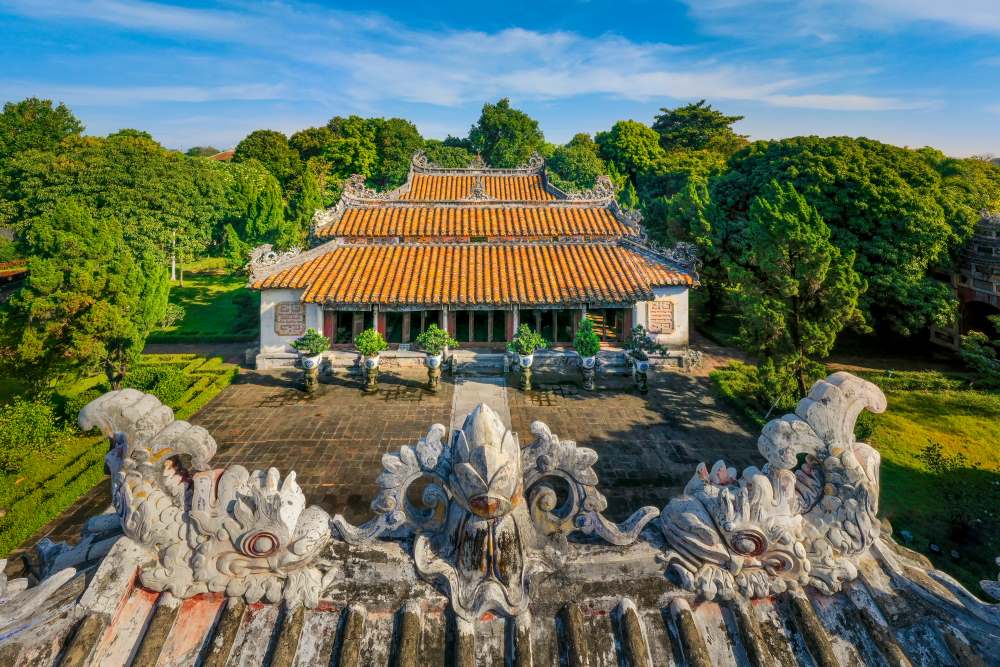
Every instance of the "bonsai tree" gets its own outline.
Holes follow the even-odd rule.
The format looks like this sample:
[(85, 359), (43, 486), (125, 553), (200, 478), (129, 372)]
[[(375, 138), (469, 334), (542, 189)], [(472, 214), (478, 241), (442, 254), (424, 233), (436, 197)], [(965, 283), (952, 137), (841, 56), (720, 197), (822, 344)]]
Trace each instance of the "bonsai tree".
[(665, 348), (655, 342), (642, 325), (633, 328), (628, 339), (625, 342), (624, 348), (634, 359), (641, 360), (648, 360), (649, 353), (658, 353), (663, 352)]
[(374, 328), (370, 328), (365, 330), (356, 337), (355, 342), (355, 347), (360, 354), (365, 357), (374, 357), (384, 350), (388, 349), (388, 345), (381, 333)]
[(329, 340), (315, 329), (309, 327), (306, 334), (292, 342), (291, 346), (308, 357), (313, 357), (322, 353), (330, 348)]
[(573, 342), (574, 348), (581, 357), (592, 357), (597, 355), (600, 349), (600, 339), (593, 329), (593, 322), (589, 317), (585, 317), (581, 322)]
[(509, 350), (523, 356), (528, 356), (534, 353), (538, 349), (542, 349), (547, 347), (548, 343), (540, 334), (534, 331), (526, 324), (521, 324), (512, 340), (508, 344)]
[(458, 341), (449, 336), (447, 332), (439, 327), (435, 324), (430, 324), (426, 330), (422, 332), (416, 337), (415, 341), (418, 347), (423, 350), (429, 355), (436, 356), (442, 353), (446, 347), (459, 347)]

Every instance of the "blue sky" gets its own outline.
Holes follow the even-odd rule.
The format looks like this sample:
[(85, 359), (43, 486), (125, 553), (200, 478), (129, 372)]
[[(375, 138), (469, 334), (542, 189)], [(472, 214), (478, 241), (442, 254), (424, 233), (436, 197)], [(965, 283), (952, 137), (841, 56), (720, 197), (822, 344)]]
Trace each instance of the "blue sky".
[(268, 128), (290, 132), (348, 114), (399, 116), (413, 120), (425, 136), (465, 135), (483, 103), (504, 96), (539, 120), (548, 140), (562, 143), (579, 131), (596, 132), (625, 117), (650, 122), (659, 109), (705, 98), (725, 112), (747, 116), (736, 128), (756, 139), (806, 134), (867, 136), (906, 146), (932, 145), (954, 155), (1000, 153), (1000, 0), (596, 0), (573, 2), (377, 2), (304, 3), (287, 0), (258, 3), (141, 2), (130, 0), (0, 0), (0, 98), (8, 101), (37, 95), (67, 102), (94, 135), (126, 127), (145, 129), (171, 149), (206, 144), (228, 148), (253, 129)]

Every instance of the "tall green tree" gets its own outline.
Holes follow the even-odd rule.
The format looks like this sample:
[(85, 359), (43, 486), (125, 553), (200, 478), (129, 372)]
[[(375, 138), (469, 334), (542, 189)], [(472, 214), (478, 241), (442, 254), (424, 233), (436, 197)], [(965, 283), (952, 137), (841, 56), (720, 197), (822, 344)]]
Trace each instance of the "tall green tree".
[(865, 284), (853, 268), (854, 256), (851, 252), (842, 253), (831, 240), (831, 232), (817, 211), (790, 184), (785, 187), (774, 181), (764, 193), (752, 201), (747, 230), (747, 246), (741, 262), (729, 265), (731, 278), (736, 287), (741, 341), (747, 350), (763, 359), (775, 368), (785, 370), (794, 378), (799, 397), (805, 396), (811, 360), (828, 355), (845, 324), (859, 321), (858, 300)]
[(607, 169), (599, 154), (598, 146), (588, 134), (582, 133), (576, 135), (564, 146), (557, 147), (547, 162), (547, 170), (549, 177), (555, 185), (564, 189), (575, 190), (581, 190), (593, 187), (597, 177), (607, 173)]
[(233, 165), (234, 186), (231, 192), (231, 219), (238, 232), (241, 239), (252, 247), (264, 243), (275, 243), (281, 235), (285, 226), (283, 198), (279, 183), (270, 172), (257, 160), (251, 160)]
[(471, 149), (480, 155), (490, 166), (498, 168), (512, 168), (526, 163), (533, 153), (540, 150), (545, 142), (537, 121), (521, 111), (512, 107), (508, 98), (503, 98), (495, 104), (484, 104), (479, 120), (470, 128), (469, 139)]
[(661, 113), (656, 116), (652, 128), (659, 134), (662, 147), (668, 151), (679, 149), (697, 150), (708, 149), (729, 155), (747, 144), (747, 138), (734, 132), (731, 126), (745, 117), (741, 116), (728, 116), (714, 109), (704, 99), (698, 102), (675, 108), (661, 108)]
[(866, 139), (799, 137), (777, 141), (755, 142), (729, 159), (727, 172), (711, 180), (711, 208), (709, 212), (714, 244), (720, 256), (738, 259), (744, 252), (751, 201), (766, 190), (772, 180), (791, 184), (814, 207), (831, 230), (833, 242), (845, 253), (856, 254), (855, 268), (869, 286), (860, 303), (867, 322), (877, 329), (911, 336), (930, 324), (947, 325), (955, 316), (958, 308), (951, 288), (931, 275), (934, 269), (948, 266), (955, 251), (970, 238), (977, 213), (969, 203), (943, 189), (942, 175), (925, 154)]
[(397, 187), (405, 182), (413, 155), (424, 146), (424, 141), (414, 123), (398, 118), (372, 119), (376, 129), (374, 138), (377, 160), (371, 178), (379, 189), (386, 189)]
[(79, 136), (85, 128), (64, 104), (53, 105), (52, 101), (35, 98), (28, 98), (19, 102), (9, 102), (4, 105), (0, 118), (0, 159), (28, 150), (38, 150), (49, 151), (54, 150), (63, 139), (70, 136)]
[(286, 213), (286, 223), (282, 228), (282, 232), (276, 239), (276, 243), (279, 247), (302, 246), (308, 234), (314, 214), (318, 210), (323, 208), (323, 184), (325, 164), (319, 158), (313, 158), (307, 162), (297, 183), (295, 191), (290, 195)]
[(286, 136), (282, 133), (271, 130), (256, 130), (243, 139), (237, 146), (233, 158), (233, 162), (243, 162), (254, 159), (260, 162), (278, 181), (282, 187), (286, 186), (291, 179), (301, 172), (301, 162), (298, 152), (291, 147)]
[(595, 140), (600, 150), (600, 155), (605, 161), (612, 162), (627, 174), (630, 180), (634, 183), (638, 174), (648, 168), (658, 159), (663, 156), (663, 150), (660, 146), (658, 134), (650, 127), (634, 120), (623, 120), (615, 123), (610, 130), (597, 133)]
[(166, 269), (157, 255), (135, 254), (125, 241), (121, 226), (114, 218), (96, 218), (82, 203), (65, 199), (39, 218), (26, 234), (23, 241), (29, 255), (29, 274), (22, 289), (11, 298), (0, 319), (3, 358), (6, 364), (40, 391), (53, 382), (103, 370), (114, 388), (118, 388), (130, 364), (141, 354), (145, 339), (165, 312), (169, 287)]

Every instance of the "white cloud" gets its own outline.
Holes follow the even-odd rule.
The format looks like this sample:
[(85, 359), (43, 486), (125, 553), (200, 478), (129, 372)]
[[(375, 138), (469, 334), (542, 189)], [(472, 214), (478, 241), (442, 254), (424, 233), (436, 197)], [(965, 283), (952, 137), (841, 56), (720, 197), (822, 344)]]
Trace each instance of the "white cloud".
[(798, 0), (683, 0), (693, 16), (718, 33), (742, 37), (767, 36), (778, 39), (810, 37), (822, 42), (838, 41), (860, 31), (894, 32), (913, 24), (934, 24), (969, 33), (982, 34), (1000, 34), (1000, 4), (995, 0), (812, 0), (805, 2)]
[[(592, 38), (568, 31), (545, 32), (516, 28), (490, 32), (463, 30), (414, 30), (381, 16), (286, 4), (256, 5), (242, 13), (124, 0), (89, 0), (77, 3), (37, 3), (24, 0), (0, 1), (8, 11), (50, 21), (103, 22), (132, 30), (200, 37), (232, 43), (225, 56), (226, 86), (165, 86), (101, 88), (82, 86), (54, 87), (69, 102), (115, 104), (158, 101), (198, 102), (225, 99), (276, 99), (325, 102), (346, 97), (359, 106), (387, 100), (455, 107), (507, 95), (522, 100), (555, 100), (594, 95), (623, 100), (643, 101), (658, 98), (754, 101), (773, 106), (846, 111), (882, 111), (923, 106), (926, 102), (868, 95), (845, 87), (836, 76), (804, 76), (794, 61), (755, 60), (743, 55), (701, 55), (698, 50), (661, 43), (640, 43), (612, 34)], [(703, 11), (720, 13), (743, 10), (751, 4), (746, 0), (707, 0)], [(189, 65), (185, 72), (178, 61), (180, 81), (203, 80), (213, 69), (209, 64)], [(773, 0), (767, 5), (786, 12), (785, 0)], [(283, 82), (279, 84), (245, 83), (264, 80)], [(271, 61), (264, 69), (258, 65), (264, 58)], [(242, 45), (246, 53), (231, 53)]]

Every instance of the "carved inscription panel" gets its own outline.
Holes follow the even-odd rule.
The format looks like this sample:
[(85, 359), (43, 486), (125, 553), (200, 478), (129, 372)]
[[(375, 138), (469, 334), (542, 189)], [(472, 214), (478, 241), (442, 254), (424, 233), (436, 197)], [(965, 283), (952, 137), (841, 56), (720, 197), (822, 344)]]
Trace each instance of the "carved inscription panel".
[(283, 336), (300, 336), (304, 334), (306, 329), (305, 316), (305, 304), (298, 302), (281, 302), (276, 304), (275, 309), (275, 334)]
[(654, 301), (649, 304), (648, 317), (648, 329), (651, 334), (669, 334), (674, 332), (674, 303), (671, 301)]

